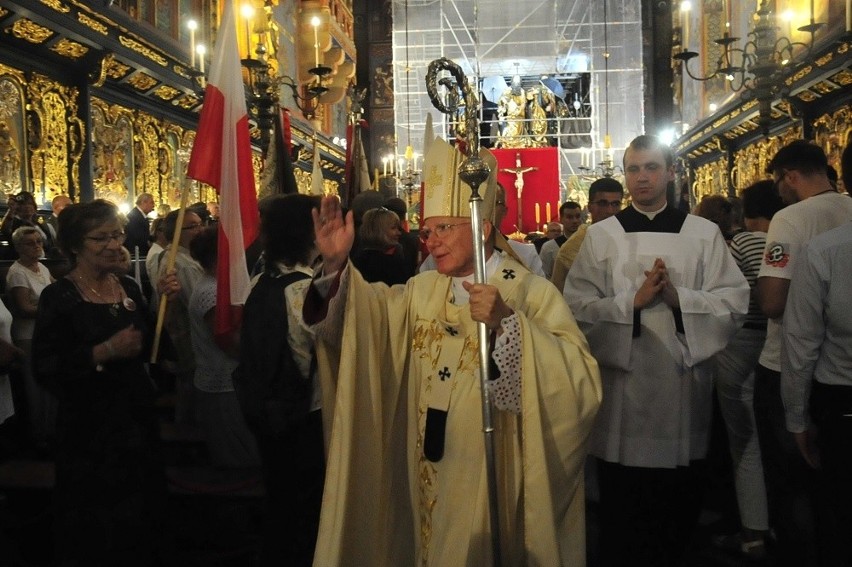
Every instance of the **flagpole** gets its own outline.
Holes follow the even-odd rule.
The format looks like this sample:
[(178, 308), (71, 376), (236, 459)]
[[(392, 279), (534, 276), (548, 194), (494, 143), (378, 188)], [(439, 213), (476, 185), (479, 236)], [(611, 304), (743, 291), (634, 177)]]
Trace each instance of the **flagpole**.
[[(166, 271), (160, 273), (168, 273), (174, 269), (186, 209), (190, 190), (186, 187), (182, 193), (180, 207), (177, 217), (175, 230), (171, 245), (166, 257)], [(167, 294), (161, 293), (160, 299), (150, 362), (154, 365), (157, 361), (160, 341), (162, 333), (168, 300)]]
[[(438, 94), (438, 72), (449, 71), (456, 80), (456, 87), (461, 89), (465, 102), (466, 142), (466, 159), (460, 164), (458, 172), (459, 178), (471, 187), (470, 203), (474, 259), (474, 281), (478, 284), (486, 283), (486, 263), (481, 210), (482, 199), (478, 188), (489, 176), (490, 168), (479, 156), (478, 118), (479, 106), (479, 97), (458, 65), (446, 57), (430, 62), (426, 76), (426, 88), (431, 101), (438, 110), (446, 114), (454, 113), (456, 109), (450, 109), (442, 102)], [(490, 347), (489, 331), (484, 322), (477, 322), (479, 349), (479, 366), (483, 428), (491, 530), (493, 565), (498, 567), (502, 564), (501, 556), (498, 495), (496, 474), (494, 433), (491, 395), (489, 387)]]

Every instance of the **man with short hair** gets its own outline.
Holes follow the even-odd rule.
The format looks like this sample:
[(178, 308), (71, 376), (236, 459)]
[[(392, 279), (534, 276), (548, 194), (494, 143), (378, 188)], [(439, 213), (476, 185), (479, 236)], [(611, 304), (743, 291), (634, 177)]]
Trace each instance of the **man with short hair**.
[(757, 280), (757, 297), (761, 309), (768, 318), (766, 339), (755, 373), (754, 407), (759, 441), (763, 459), (771, 524), (776, 531), (779, 556), (787, 565), (816, 564), (819, 546), (814, 520), (811, 493), (813, 473), (802, 458), (792, 436), (786, 429), (780, 388), (782, 340), (781, 331), (792, 273), (804, 246), (814, 237), (852, 219), (852, 199), (839, 193), (833, 188), (827, 175), (827, 158), (822, 148), (803, 140), (797, 140), (781, 148), (769, 163), (767, 170), (773, 177), (782, 199), (790, 205), (776, 213), (769, 226), (763, 260)]
[(554, 261), (559, 249), (570, 237), (574, 235), (583, 224), (582, 211), (580, 204), (573, 201), (567, 201), (560, 206), (560, 219), (563, 229), (562, 234), (558, 237), (543, 243), (540, 248), (540, 254), (544, 273), (546, 278), (550, 279), (552, 275), (554, 265)]
[(745, 318), (750, 290), (715, 223), (682, 212), (667, 203), (667, 189), (674, 176), (672, 149), (653, 136), (641, 136), (633, 140), (623, 155), (625, 178), (632, 206), (590, 228), (566, 281), (564, 294), (600, 365), (604, 392), (603, 403), (592, 432), (591, 453), (596, 456), (600, 489), (601, 564), (607, 567), (633, 565), (678, 566), (700, 514), (705, 483), (703, 463), (709, 446), (713, 384), (712, 357), (723, 348)]
[(140, 257), (146, 256), (150, 245), (150, 237), (149, 224), (147, 216), (154, 208), (154, 200), (152, 194), (148, 193), (141, 193), (136, 200), (136, 206), (127, 215), (127, 224), (125, 228), (126, 238), (124, 246), (130, 251), (132, 255), (136, 254), (135, 249), (138, 247)]
[[(489, 498), (487, 490), (479, 368), (478, 321), (486, 325), (490, 333), (488, 363), (492, 369), (493, 415), (501, 555), (505, 565), (585, 566), (585, 545), (582, 474), (586, 439), (600, 400), (598, 369), (564, 301), (552, 287), (494, 246), (500, 236), (493, 221), (494, 175), (481, 187), (486, 283), (473, 284), (474, 252), (469, 206), (470, 189), (456, 178), (457, 151), (442, 140), (435, 141), (425, 159), (426, 182), (420, 233), (438, 268), (415, 276), (404, 285), (367, 284), (347, 259), (355, 235), (351, 212), (343, 219), (337, 197), (325, 197), (314, 217), (317, 247), (324, 261), (305, 299), (305, 320), (315, 332), (328, 460), (322, 515), (314, 565), (415, 565), (434, 567), (495, 564), (490, 543)], [(483, 150), (493, 172), (497, 161)]]
[[(592, 224), (602, 221), (617, 213), (621, 210), (624, 189), (621, 184), (615, 179), (604, 177), (595, 181), (590, 185), (588, 210), (591, 216)], [(550, 278), (559, 291), (563, 291), (565, 279), (575, 259), (586, 236), (588, 225), (583, 224), (578, 229), (567, 241), (560, 246), (553, 263), (552, 273)]]
[[(820, 533), (819, 542), (824, 565), (852, 565), (852, 484), (852, 418), (852, 351), (849, 346), (852, 335), (852, 305), (849, 300), (849, 276), (852, 272), (852, 221), (813, 237), (806, 246), (792, 276), (785, 310), (781, 365), (781, 389), (786, 415), (787, 429), (792, 432), (802, 457), (811, 467), (819, 469), (816, 490), (816, 515)], [(852, 145), (848, 145), (842, 156), (843, 181), (847, 188), (852, 187)]]
[(45, 223), (51, 233), (50, 236), (55, 243), (58, 231), (58, 217), (64, 208), (71, 204), (72, 200), (67, 195), (61, 194), (54, 197), (51, 202), (52, 213), (51, 216), (46, 219)]

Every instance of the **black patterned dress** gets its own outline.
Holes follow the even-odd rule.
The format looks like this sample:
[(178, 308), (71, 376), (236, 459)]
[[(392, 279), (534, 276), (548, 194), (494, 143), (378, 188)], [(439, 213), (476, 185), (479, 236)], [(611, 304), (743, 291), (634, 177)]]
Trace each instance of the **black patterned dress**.
[(34, 370), (37, 378), (58, 396), (56, 464), (58, 559), (81, 565), (156, 565), (154, 549), (160, 540), (156, 527), (160, 523), (159, 512), (165, 500), (165, 476), (159, 459), (157, 423), (154, 408), (155, 389), (145, 367), (148, 347), (136, 358), (111, 361), (96, 366), (92, 359), (92, 348), (118, 331), (131, 325), (141, 330), (148, 340), (152, 335), (141, 293), (132, 278), (119, 278), (128, 300), (117, 304), (102, 304), (86, 301), (73, 281), (64, 277), (44, 289), (40, 299), (33, 343)]

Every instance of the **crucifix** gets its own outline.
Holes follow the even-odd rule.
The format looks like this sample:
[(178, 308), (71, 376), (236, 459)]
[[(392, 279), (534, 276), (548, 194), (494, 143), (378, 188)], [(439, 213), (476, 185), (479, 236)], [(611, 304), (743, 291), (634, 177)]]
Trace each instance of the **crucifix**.
[[(522, 196), (524, 185), (523, 175), (528, 172), (537, 170), (537, 167), (521, 167), (521, 157), (519, 152), (516, 152), (515, 167), (513, 168), (504, 168), (500, 170), (509, 173), (514, 173), (516, 177), (514, 184), (517, 195), (517, 222), (516, 229), (519, 231), (523, 231), (522, 218)], [(535, 230), (539, 230), (537, 226)]]

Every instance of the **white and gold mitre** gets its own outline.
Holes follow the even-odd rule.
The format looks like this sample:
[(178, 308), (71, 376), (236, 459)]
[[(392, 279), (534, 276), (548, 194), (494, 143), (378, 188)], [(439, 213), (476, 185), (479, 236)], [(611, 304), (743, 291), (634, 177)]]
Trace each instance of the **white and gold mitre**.
[[(465, 157), (462, 153), (441, 138), (437, 138), (431, 144), (424, 160), (423, 171), (424, 188), (422, 197), (423, 207), (422, 220), (435, 216), (470, 217), (469, 200), (472, 192), (470, 186), (460, 180), (458, 176), (458, 167)], [(496, 194), (497, 162), (492, 153), (486, 149), (481, 149), (479, 154), (481, 159), (490, 167), (490, 173), (487, 181), (480, 186), (479, 193), (483, 200), (481, 205), (480, 212), (483, 219), (493, 220), (493, 214)]]

